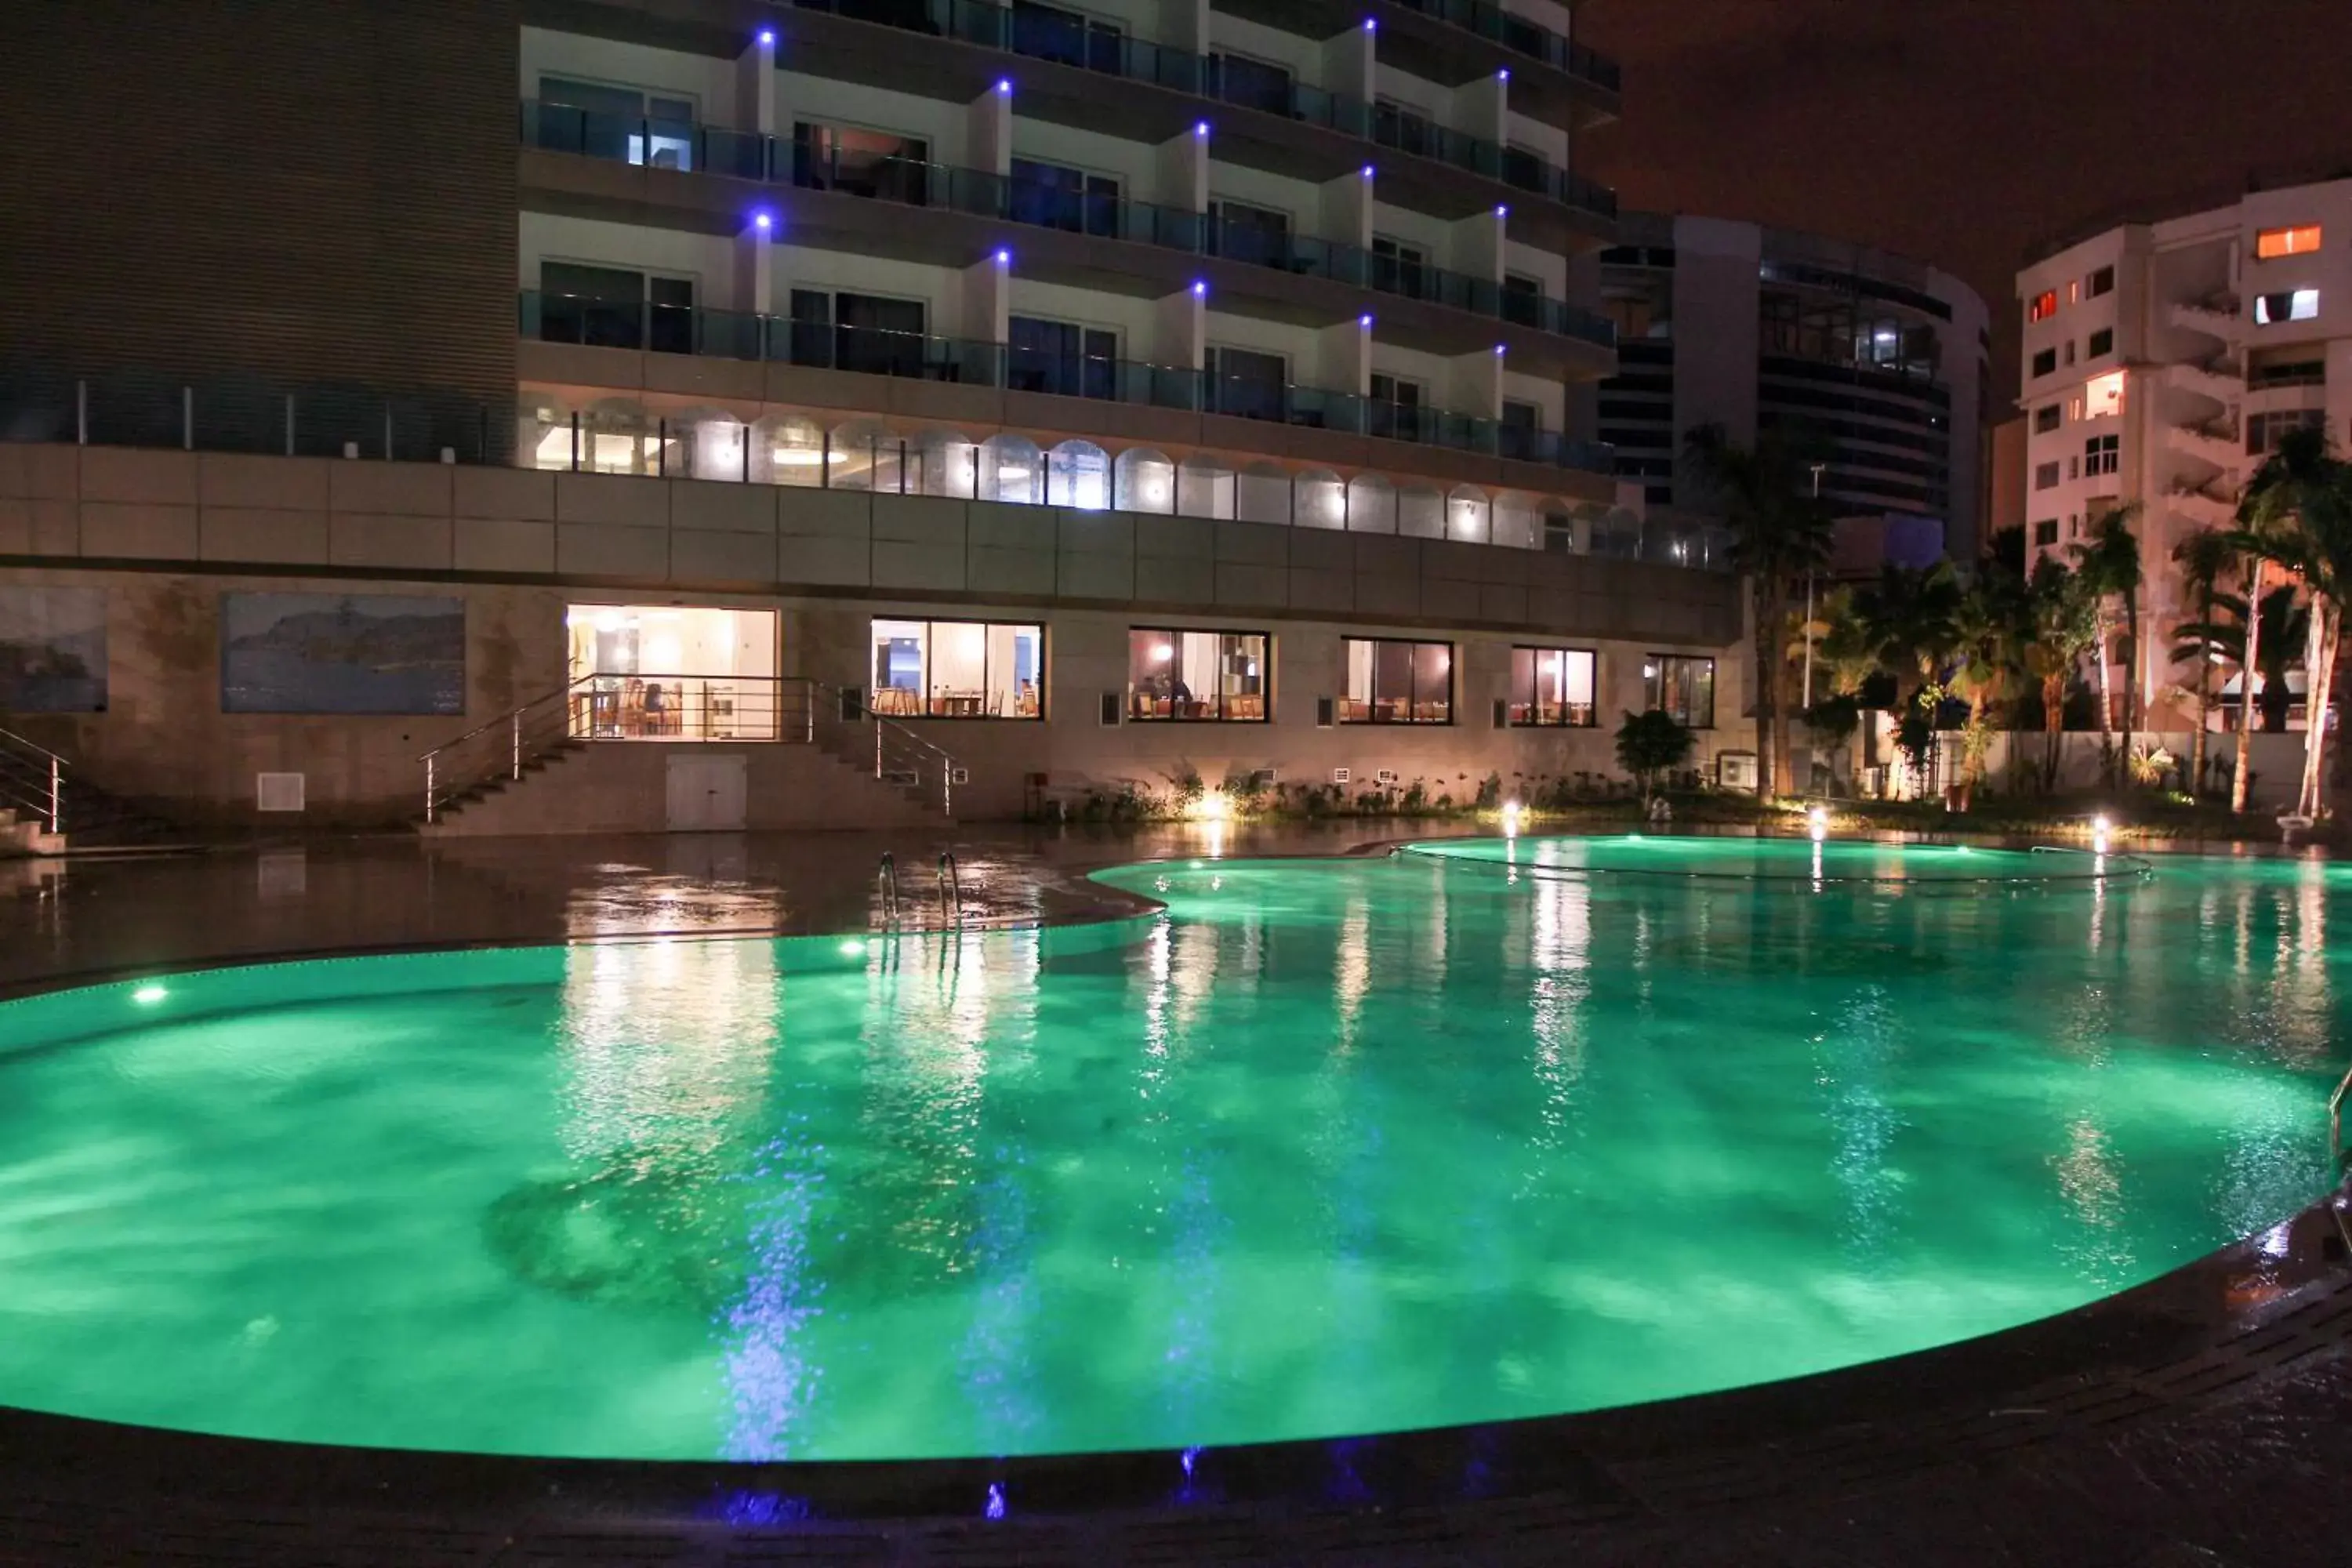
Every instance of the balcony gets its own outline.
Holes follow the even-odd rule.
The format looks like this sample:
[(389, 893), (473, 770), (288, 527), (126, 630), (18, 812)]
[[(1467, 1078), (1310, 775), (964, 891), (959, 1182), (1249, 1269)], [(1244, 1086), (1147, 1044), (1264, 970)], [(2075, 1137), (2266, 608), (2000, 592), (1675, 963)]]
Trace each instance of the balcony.
[(1604, 317), (1546, 296), (1507, 289), (1496, 282), (1340, 243), (1225, 226), (1221, 233), (1202, 213), (1147, 202), (1081, 193), (971, 169), (894, 158), (848, 157), (787, 140), (698, 124), (632, 119), (527, 100), (520, 108), (523, 146), (662, 170), (711, 173), (727, 177), (851, 195), (1141, 245), (1178, 253), (1220, 257), (1439, 306), (1608, 349), (1614, 347), (1614, 326)]
[[(905, 31), (1224, 104), (1381, 145), (1460, 172), (1474, 174), (1611, 225), (1619, 212), (1615, 192), (1528, 153), (1450, 131), (1418, 146), (1381, 139), (1374, 105), (1291, 79), (1270, 81), (1261, 72), (1234, 72), (1222, 56), (1197, 54), (1119, 32), (971, 0), (795, 0), (796, 9)], [(1305, 164), (1315, 180), (1334, 177), (1360, 150), (1345, 150), (1335, 159), (1274, 126), (1255, 136), (1239, 125), (1219, 129), (1242, 132), (1269, 167)], [(1181, 131), (1181, 122), (1108, 128), (1097, 106), (1057, 102), (1049, 84), (1039, 99), (1023, 83), (1024, 112), (1038, 108), (1074, 124), (1159, 140)], [(986, 85), (908, 75), (908, 61), (893, 61), (897, 79), (876, 84), (950, 92), (983, 89)], [(1607, 64), (1587, 51), (1578, 54), (1565, 40), (1512, 18), (1512, 24), (1558, 44), (1563, 58), (1572, 55), (1597, 71)], [(815, 64), (830, 70), (859, 69), (849, 50), (819, 50)], [(1462, 9), (1461, 0), (1430, 0), (1411, 9), (1430, 16)], [(1462, 212), (1494, 204), (1482, 193), (1471, 193)], [(1296, 28), (1302, 17), (1285, 14), (1274, 24)], [(1353, 13), (1328, 32), (1353, 27), (1360, 17)]]
[(2234, 526), (2237, 515), (2237, 506), (2231, 497), (2215, 489), (2212, 486), (2197, 487), (2178, 483), (2166, 496), (2166, 505), (2168, 510), (2201, 527), (2221, 529)]
[(667, 355), (705, 357), (1055, 396), (1307, 428), (1589, 473), (1613, 473), (1613, 452), (1606, 447), (1491, 418), (1390, 403), (1347, 392), (1255, 380), (1213, 377), (1202, 370), (1119, 360), (1032, 354), (999, 343), (885, 331), (703, 308), (674, 307), (523, 290), (519, 297), (519, 333), (525, 340)]
[(2227, 407), (2236, 405), (2244, 395), (2245, 385), (2233, 361), (2220, 360), (2205, 364), (2183, 362), (2166, 364), (2160, 373), (2166, 386), (2187, 393)]
[(2171, 426), (2165, 429), (2165, 445), (2171, 450), (2225, 471), (2236, 468), (2244, 458), (2243, 449), (2233, 421), (2221, 421), (2197, 426)]
[(2241, 312), (2235, 300), (2225, 296), (2207, 300), (2174, 302), (2167, 312), (2171, 325), (2226, 342), (2234, 340), (2241, 331)]

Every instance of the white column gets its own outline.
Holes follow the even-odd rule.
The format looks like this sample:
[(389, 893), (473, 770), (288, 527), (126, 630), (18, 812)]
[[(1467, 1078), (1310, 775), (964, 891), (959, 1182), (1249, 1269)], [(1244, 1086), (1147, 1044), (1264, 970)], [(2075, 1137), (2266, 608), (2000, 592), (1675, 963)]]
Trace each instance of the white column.
[(776, 30), (772, 26), (761, 26), (736, 61), (736, 107), (733, 129), (773, 135), (777, 125), (776, 77)]
[(1373, 24), (1370, 19), (1322, 42), (1320, 85), (1325, 90), (1370, 103), (1376, 98), (1375, 43), (1377, 35)]
[(1507, 67), (1491, 75), (1458, 86), (1452, 93), (1452, 125), (1463, 133), (1493, 142), (1498, 148), (1508, 142), (1508, 70)]
[(1160, 0), (1154, 41), (1197, 55), (1206, 55), (1210, 48), (1210, 0)]
[(959, 324), (959, 334), (970, 340), (991, 343), (1005, 343), (1009, 331), (1009, 278), (1012, 258), (1009, 249), (1000, 249), (961, 270), (960, 295), (961, 308)]
[(1490, 211), (1476, 213), (1450, 225), (1445, 264), (1454, 270), (1500, 285), (1505, 270), (1508, 207), (1499, 205)]
[(1209, 197), (1209, 166), (1211, 134), (1209, 122), (1202, 119), (1192, 128), (1160, 143), (1155, 152), (1157, 180), (1154, 199), (1162, 205), (1199, 214), (1206, 212)]
[(1003, 176), (1010, 175), (1012, 154), (1012, 83), (1006, 77), (967, 106), (965, 163), (971, 168)]
[(1450, 412), (1498, 420), (1501, 412), (1505, 354), (1500, 344), (1487, 351), (1453, 357), (1449, 362), (1448, 390), (1444, 407)]
[(762, 208), (748, 218), (733, 242), (734, 289), (732, 309), (762, 315), (772, 314), (772, 253), (776, 220), (771, 212)]
[(1328, 182), (1319, 187), (1320, 238), (1366, 248), (1372, 240), (1375, 178), (1374, 165), (1367, 163), (1362, 168)]
[(1369, 395), (1374, 318), (1368, 312), (1356, 319), (1320, 329), (1317, 336), (1314, 386), (1364, 396)]
[(1197, 283), (1187, 289), (1158, 299), (1154, 305), (1150, 360), (1156, 364), (1187, 370), (1200, 370), (1205, 363), (1205, 285)]

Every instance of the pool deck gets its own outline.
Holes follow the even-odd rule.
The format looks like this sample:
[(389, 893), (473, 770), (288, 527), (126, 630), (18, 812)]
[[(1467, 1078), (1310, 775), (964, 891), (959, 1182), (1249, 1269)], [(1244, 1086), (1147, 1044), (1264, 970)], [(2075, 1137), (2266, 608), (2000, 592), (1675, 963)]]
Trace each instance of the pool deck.
[[(2084, 1565), (2155, 1568), (2352, 1562), (2352, 1274), (2344, 1218), (2323, 1204), (2269, 1233), (2093, 1307), (1982, 1340), (1812, 1378), (1629, 1409), (1420, 1433), (1219, 1449), (989, 1461), (746, 1466), (539, 1460), (310, 1447), (194, 1436), (0, 1409), (0, 1563), (614, 1564), (1407, 1563)], [(873, 927), (879, 855), (896, 856), (908, 924), (938, 920), (938, 854), (953, 848), (971, 919), (1088, 920), (1134, 908), (1084, 873), (1125, 860), (1208, 853), (1208, 828), (1160, 828), (480, 841), (351, 840), (157, 858), (0, 864), (0, 996), (86, 977), (320, 952)], [(1334, 854), (1412, 832), (1397, 823), (1234, 828), (1224, 854)], [(1693, 1226), (1737, 1227), (1735, 1213), (1692, 1215)]]

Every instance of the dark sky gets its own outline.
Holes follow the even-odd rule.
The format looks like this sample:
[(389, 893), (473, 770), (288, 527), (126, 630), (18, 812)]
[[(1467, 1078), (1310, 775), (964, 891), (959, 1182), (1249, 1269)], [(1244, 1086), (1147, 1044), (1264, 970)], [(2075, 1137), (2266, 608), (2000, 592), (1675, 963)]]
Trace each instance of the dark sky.
[(2252, 170), (2352, 171), (2352, 0), (1580, 0), (1578, 35), (1625, 66), (1625, 117), (1588, 138), (1582, 161), (1633, 206), (1752, 219), (1875, 243), (1937, 264), (1977, 287), (1994, 311), (1997, 400), (2015, 394), (2013, 274), (2029, 243), (2120, 208), (2227, 193)]

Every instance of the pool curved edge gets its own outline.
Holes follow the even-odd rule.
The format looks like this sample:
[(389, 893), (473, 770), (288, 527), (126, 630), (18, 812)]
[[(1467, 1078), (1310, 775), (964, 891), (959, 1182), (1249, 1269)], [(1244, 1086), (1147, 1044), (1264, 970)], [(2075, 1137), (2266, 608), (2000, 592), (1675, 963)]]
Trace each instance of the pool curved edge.
[[(1470, 1537), (1593, 1542), (1709, 1529), (1756, 1509), (1809, 1510), (1964, 1465), (1981, 1479), (2030, 1459), (2043, 1475), (2095, 1464), (2116, 1433), (2202, 1415), (2341, 1362), (2352, 1342), (2352, 1182), (2278, 1225), (2123, 1292), (2050, 1318), (1944, 1346), (1796, 1378), (1636, 1405), (1494, 1423), (1202, 1449), (1153, 1449), (1013, 1458), (744, 1463), (535, 1458), (221, 1437), (0, 1406), (0, 1535), (34, 1561), (113, 1563), (140, 1559), (160, 1527), (239, 1561), (246, 1552), (425, 1550), (436, 1560), (553, 1560), (594, 1549), (598, 1562), (673, 1561), (681, 1543), (772, 1532), (809, 1541), (814, 1562), (836, 1537), (843, 1560), (870, 1561), (887, 1541), (902, 1562), (995, 1563), (980, 1544), (997, 1531), (1005, 1562), (1033, 1560), (1045, 1532), (1091, 1560), (1264, 1549), (1348, 1549), (1352, 1562), (1381, 1562), (1385, 1547), (1425, 1562), (1430, 1518)], [(281, 960), (547, 944), (520, 939), (258, 953), (55, 977), (10, 995)], [(1027, 926), (1117, 923), (1150, 915), (1158, 902), (1081, 873), (1101, 907)], [(746, 938), (772, 932), (698, 931), (676, 935)], [(1372, 840), (1345, 853), (1379, 854), (1397, 841)], [(660, 940), (651, 931), (595, 941)]]
[(1039, 1529), (1084, 1537), (1105, 1561), (1201, 1537), (1232, 1552), (1239, 1535), (1270, 1544), (1348, 1529), (1352, 1561), (1379, 1562), (1383, 1543), (1417, 1552), (1428, 1539), (1406, 1523), (1434, 1510), (1464, 1532), (1565, 1542), (1706, 1527), (1759, 1506), (1804, 1511), (1937, 1471), (2030, 1461), (2038, 1475), (2092, 1461), (2126, 1427), (2184, 1420), (2340, 1360), (2352, 1342), (2352, 1268), (2346, 1264), (2347, 1186), (2284, 1223), (2142, 1285), (2064, 1314), (1956, 1344), (1777, 1383), (1568, 1415), (1265, 1445), (978, 1459), (751, 1463), (552, 1459), (333, 1447), (213, 1436), (0, 1407), (0, 1528), (60, 1563), (132, 1561), (163, 1510), (175, 1534), (228, 1549), (415, 1540), (427, 1531), (449, 1560), (541, 1541), (575, 1553), (595, 1542), (598, 1561), (669, 1561), (681, 1538), (772, 1531), (874, 1547), (878, 1537), (900, 1542), (901, 1561), (929, 1561), (924, 1542), (962, 1540), (954, 1561), (972, 1563), (971, 1531), (1001, 1529), (1007, 1560), (1036, 1551)]

